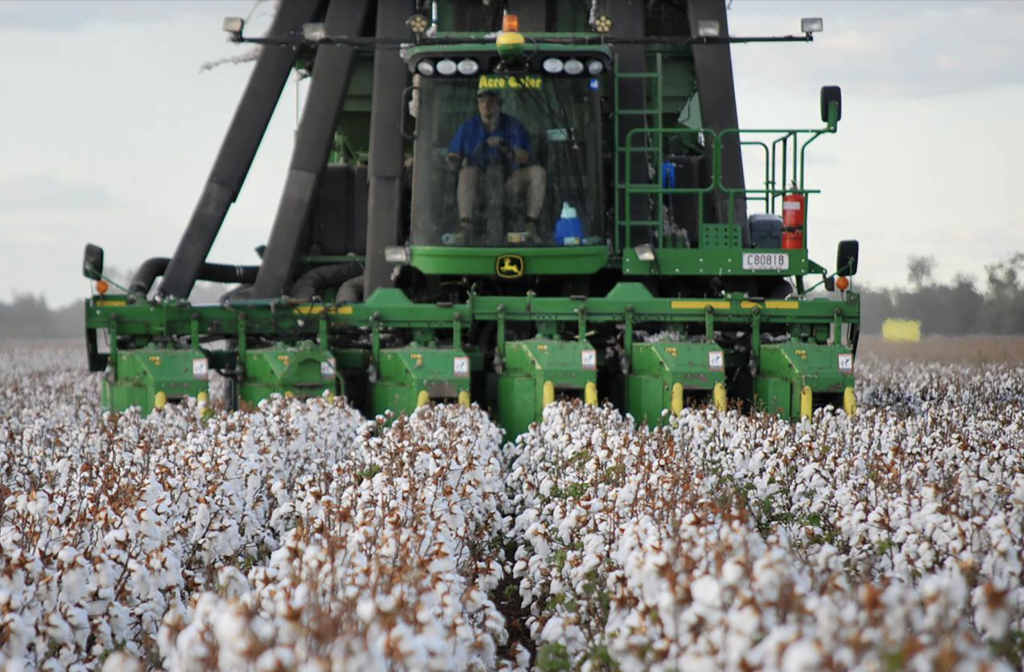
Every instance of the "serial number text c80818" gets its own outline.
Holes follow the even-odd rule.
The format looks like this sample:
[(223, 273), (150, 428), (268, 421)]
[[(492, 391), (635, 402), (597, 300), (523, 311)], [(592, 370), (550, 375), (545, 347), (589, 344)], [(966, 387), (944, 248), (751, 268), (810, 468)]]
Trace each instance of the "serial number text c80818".
[(743, 254), (742, 266), (744, 270), (778, 270), (785, 271), (789, 269), (789, 255), (785, 253), (752, 252)]

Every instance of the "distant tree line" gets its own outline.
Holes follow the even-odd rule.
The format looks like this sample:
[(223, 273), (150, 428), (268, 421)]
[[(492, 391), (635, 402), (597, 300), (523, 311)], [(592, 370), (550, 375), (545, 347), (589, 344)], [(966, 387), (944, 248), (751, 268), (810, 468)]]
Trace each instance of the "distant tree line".
[[(84, 338), (84, 298), (61, 308), (50, 308), (44, 297), (15, 291), (11, 302), (0, 301), (0, 338)], [(228, 288), (222, 285), (202, 282), (196, 284), (191, 296), (192, 302), (205, 303), (215, 302)], [(132, 272), (122, 274), (116, 272), (110, 273), (118, 282), (126, 283)]]
[(84, 307), (80, 301), (59, 309), (50, 309), (45, 298), (16, 292), (11, 303), (0, 302), (0, 338), (72, 338), (84, 336)]
[(984, 286), (979, 287), (972, 278), (958, 273), (948, 285), (934, 281), (935, 260), (930, 257), (910, 257), (908, 261), (908, 284), (902, 288), (860, 288), (862, 311), (862, 332), (869, 334), (879, 333), (883, 322), (890, 317), (920, 321), (922, 335), (1024, 334), (1024, 253), (1017, 253), (1008, 260), (986, 266)]

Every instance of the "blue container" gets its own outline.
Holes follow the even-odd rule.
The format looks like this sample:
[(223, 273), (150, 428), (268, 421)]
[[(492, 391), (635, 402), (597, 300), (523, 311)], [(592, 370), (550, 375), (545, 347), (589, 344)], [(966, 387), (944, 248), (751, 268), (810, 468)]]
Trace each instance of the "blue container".
[(563, 246), (577, 246), (582, 243), (583, 233), (582, 223), (578, 217), (575, 209), (568, 202), (564, 202), (560, 218), (557, 220), (554, 233), (556, 244)]

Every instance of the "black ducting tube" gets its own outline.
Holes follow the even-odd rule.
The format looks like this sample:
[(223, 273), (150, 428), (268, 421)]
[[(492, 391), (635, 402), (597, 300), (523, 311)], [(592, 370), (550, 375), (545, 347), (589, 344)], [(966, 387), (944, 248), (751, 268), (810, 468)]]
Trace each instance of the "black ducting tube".
[[(204, 262), (200, 267), (198, 275), (199, 280), (209, 281), (221, 283), (236, 283), (249, 284), (255, 281), (259, 266), (239, 266)], [(162, 257), (157, 257), (146, 260), (135, 273), (128, 288), (130, 294), (135, 295), (140, 294), (147, 295), (158, 277), (164, 274), (170, 262), (170, 258)]]
[[(736, 96), (730, 44), (708, 44), (692, 46), (694, 72), (698, 87), (702, 125), (718, 133), (724, 129), (739, 128)], [(729, 189), (745, 189), (742, 155), (739, 134), (729, 134), (723, 140), (720, 154), (722, 186)], [(698, 25), (701, 20), (716, 20), (723, 35), (728, 35), (728, 12), (725, 0), (687, 0), (686, 7), (692, 36), (698, 35)], [(741, 226), (743, 246), (749, 247), (750, 239), (745, 196), (737, 195), (734, 201), (734, 221)], [(716, 188), (710, 193), (714, 206), (709, 215), (717, 222), (728, 222), (729, 195)]]
[[(260, 54), (185, 231), (173, 255), (173, 260), (164, 276), (160, 291), (165, 296), (183, 298), (189, 295), (232, 204), (237, 197), (250, 168), (295, 61), (295, 49), (288, 45), (276, 45), (271, 43), (260, 46)], [(279, 4), (268, 36), (286, 38), (301, 34), (303, 24), (316, 20), (321, 0), (290, 0)]]
[(316, 267), (305, 273), (294, 283), (291, 294), (292, 298), (302, 301), (311, 301), (315, 297), (322, 296), (323, 289), (341, 285), (352, 278), (362, 275), (360, 265), (356, 263), (340, 264)]
[(336, 304), (349, 303), (358, 303), (362, 302), (364, 295), (364, 275), (360, 274), (349, 279), (342, 283), (338, 290), (335, 301)]
[[(334, 137), (339, 123), (356, 57), (355, 47), (347, 44), (324, 44), (317, 47), (312, 79), (302, 114), (283, 191), (264, 254), (260, 272), (254, 285), (254, 298), (276, 298), (289, 290), (301, 251), (302, 242), (309, 229), (309, 219), (318, 184), (325, 169)], [(325, 29), (329, 35), (360, 35), (370, 7), (370, 0), (330, 0), (324, 20)]]
[[(375, 48), (371, 110), (368, 176), (368, 207), (366, 244), (366, 270), (364, 276), (364, 287), (360, 293), (369, 296), (379, 287), (391, 287), (393, 266), (385, 260), (385, 247), (400, 244), (402, 215), (403, 137), (401, 131), (403, 92), (409, 80), (408, 68), (397, 50), (386, 45), (379, 45)], [(403, 19), (416, 9), (409, 0), (378, 0), (375, 34), (378, 39), (402, 38), (410, 32)]]

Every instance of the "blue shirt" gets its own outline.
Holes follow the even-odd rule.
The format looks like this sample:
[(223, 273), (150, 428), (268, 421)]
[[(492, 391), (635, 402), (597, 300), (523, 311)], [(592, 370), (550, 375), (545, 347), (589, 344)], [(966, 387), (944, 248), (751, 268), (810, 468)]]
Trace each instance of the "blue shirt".
[[(461, 124), (451, 141), (447, 152), (459, 154), (467, 159), (470, 165), (481, 167), (504, 156), (501, 147), (492, 147), (487, 144), (489, 136), (495, 136), (509, 145), (510, 149), (518, 148), (530, 153), (530, 142), (528, 133), (522, 123), (514, 117), (501, 113), (496, 128), (491, 132), (485, 127), (481, 117), (477, 115)], [(513, 153), (509, 160), (516, 166), (515, 157)]]

